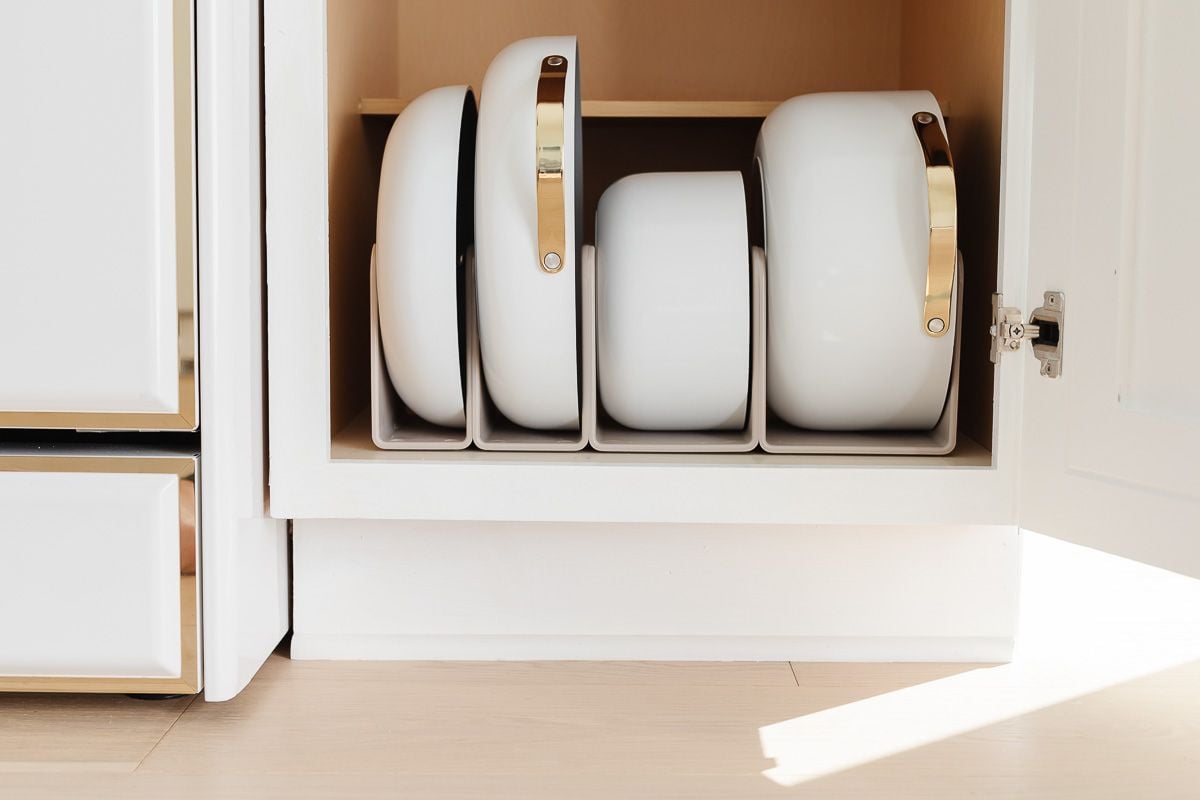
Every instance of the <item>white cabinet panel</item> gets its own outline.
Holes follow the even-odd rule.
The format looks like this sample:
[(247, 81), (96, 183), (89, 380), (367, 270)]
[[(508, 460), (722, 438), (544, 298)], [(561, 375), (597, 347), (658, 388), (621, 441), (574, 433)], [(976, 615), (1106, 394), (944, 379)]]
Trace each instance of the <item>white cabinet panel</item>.
[(1200, 154), (1193, 145), (1200, 130), (1200, 99), (1195, 80), (1200, 71), (1200, 5), (1190, 0), (1075, 0), (1031, 5), (1036, 35), (1028, 307), (1040, 305), (1042, 290), (1064, 291), (1063, 374), (1057, 381), (1038, 377), (1031, 358), (1027, 367), (1020, 523), (1025, 527), (1200, 576), (1200, 388), (1193, 307), (1200, 294), (1200, 270), (1196, 270), (1200, 208)]
[(198, 193), (200, 228), (200, 357), (206, 363), (201, 402), (206, 410), (202, 463), (204, 538), (204, 655), (205, 699), (211, 701), (232, 698), (246, 685), (289, 629), (289, 583), (287, 522), (270, 518), (267, 508), (265, 462), (264, 336), (260, 174), (259, 17), (257, 4), (236, 0), (197, 0)]
[(0, 689), (106, 689), (116, 691), (197, 691), (196, 640), (196, 499), (193, 457), (0, 456), (0, 672)]
[(3, 89), (5, 118), (0, 134), (0, 426), (117, 429), (193, 429), (196, 425), (194, 362), (193, 128), (191, 10), (188, 0), (152, 2), (141, 0), (57, 0), (43, 3), (5, 3), (0, 8), (0, 85)]

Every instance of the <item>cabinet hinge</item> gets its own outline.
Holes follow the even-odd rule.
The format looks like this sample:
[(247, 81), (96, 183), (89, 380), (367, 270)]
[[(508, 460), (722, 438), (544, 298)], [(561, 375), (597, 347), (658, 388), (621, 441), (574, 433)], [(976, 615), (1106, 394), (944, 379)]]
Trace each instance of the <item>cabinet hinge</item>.
[(991, 356), (992, 363), (998, 363), (1002, 354), (1021, 350), (1022, 342), (1031, 342), (1034, 355), (1040, 363), (1040, 375), (1055, 379), (1062, 373), (1062, 353), (1064, 293), (1048, 291), (1044, 294), (1044, 305), (1036, 309), (1026, 322), (1020, 309), (1004, 306), (1003, 294), (995, 293), (992, 300), (993, 320), (990, 330), (992, 339)]

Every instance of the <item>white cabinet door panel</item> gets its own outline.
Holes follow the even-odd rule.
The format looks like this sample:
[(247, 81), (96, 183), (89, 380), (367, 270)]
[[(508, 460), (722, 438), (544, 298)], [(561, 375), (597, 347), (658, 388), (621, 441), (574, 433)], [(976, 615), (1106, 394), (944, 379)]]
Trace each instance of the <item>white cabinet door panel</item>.
[(1026, 374), (1021, 499), (1021, 526), (1200, 576), (1200, 361), (1195, 352), (1195, 305), (1200, 298), (1200, 111), (1200, 5), (1191, 0), (1067, 0), (1028, 4), (1034, 42), (1034, 91), (1030, 225), (1030, 273), (1025, 311), (1040, 304), (1043, 289), (1065, 292), (1063, 375), (1055, 381), (1040, 377), (1031, 358)]
[(260, 46), (258, 5), (240, 0), (198, 0), (197, 5), (198, 194), (201, 272), (201, 358), (206, 365), (201, 401), (205, 409), (202, 515), (205, 519), (204, 574), (204, 654), (205, 700), (231, 699), (247, 684), (289, 629), (289, 586), (287, 521), (271, 519), (267, 506), (265, 465), (264, 338), (261, 162)]
[(0, 4), (0, 72), (5, 116), (0, 138), (0, 426), (117, 429), (192, 429), (197, 424), (194, 381), (193, 130), (191, 11), (189, 1), (104, 0), (55, 0)]
[(0, 688), (153, 691), (197, 691), (196, 644), (196, 549), (194, 460), (190, 457), (136, 457), (0, 456)]

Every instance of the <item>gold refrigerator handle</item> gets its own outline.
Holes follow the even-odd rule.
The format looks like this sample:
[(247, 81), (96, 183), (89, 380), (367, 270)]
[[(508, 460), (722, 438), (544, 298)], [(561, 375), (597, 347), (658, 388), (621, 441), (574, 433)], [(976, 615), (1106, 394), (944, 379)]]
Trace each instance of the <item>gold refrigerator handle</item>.
[(543, 59), (537, 87), (536, 120), (536, 188), (539, 264), (542, 270), (548, 273), (558, 273), (563, 269), (566, 259), (565, 202), (563, 174), (565, 127), (565, 112), (564, 103), (568, 61), (563, 55), (551, 55)]
[(926, 110), (913, 114), (912, 121), (925, 161), (929, 211), (929, 250), (922, 326), (925, 334), (931, 337), (942, 337), (950, 328), (951, 301), (957, 250), (957, 222), (956, 187), (952, 156), (945, 136), (935, 114)]

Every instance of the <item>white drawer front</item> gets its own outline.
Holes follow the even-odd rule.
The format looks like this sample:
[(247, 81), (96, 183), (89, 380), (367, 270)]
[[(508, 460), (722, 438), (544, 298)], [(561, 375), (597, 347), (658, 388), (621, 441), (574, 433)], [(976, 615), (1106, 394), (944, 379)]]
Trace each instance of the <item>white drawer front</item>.
[[(35, 457), (22, 460), (0, 457), (0, 688), (45, 690), (59, 688), (143, 691), (187, 690), (196, 685), (196, 543), (194, 461), (190, 458), (103, 458)], [(135, 679), (110, 686), (93, 679)], [(91, 471), (12, 471), (32, 468)], [(50, 684), (39, 683), (37, 679), (56, 679)]]
[(114, 429), (193, 429), (196, 425), (194, 370), (194, 306), (191, 12), (188, 0), (169, 2), (68, 0), (52, 3), (7, 3), (0, 7), (0, 72), (6, 112), (0, 131), (0, 388), (0, 426)]

